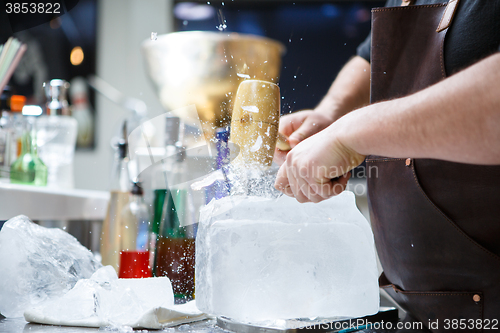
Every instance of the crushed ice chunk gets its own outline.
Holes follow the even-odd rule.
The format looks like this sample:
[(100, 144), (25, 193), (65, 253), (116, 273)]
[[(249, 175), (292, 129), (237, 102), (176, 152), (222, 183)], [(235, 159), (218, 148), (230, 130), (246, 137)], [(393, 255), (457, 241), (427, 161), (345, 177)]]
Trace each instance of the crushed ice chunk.
[(78, 280), (90, 277), (101, 265), (94, 258), (91, 252), (83, 246), (72, 236), (63, 230), (55, 228), (44, 228), (32, 222), (25, 215), (19, 215), (6, 222), (0, 231), (0, 313), (7, 317), (21, 317), (25, 309), (49, 298), (63, 293), (74, 287)]
[[(114, 332), (119, 332), (125, 327), (143, 327), (160, 328), (158, 323), (153, 325), (145, 319), (162, 313), (167, 309), (175, 307), (172, 287), (168, 277), (163, 277), (139, 279), (118, 279), (115, 270), (110, 266), (105, 266), (96, 271), (89, 279), (80, 279), (73, 288), (63, 295), (51, 298), (27, 309), (24, 314), (27, 321), (51, 324), (60, 324), (76, 326), (102, 327), (106, 326)], [(194, 310), (177, 308), (178, 313), (183, 313), (182, 318), (186, 318), (191, 313), (195, 314)], [(164, 314), (163, 322), (176, 317), (168, 318), (170, 314)]]
[(158, 40), (157, 39), (157, 32), (151, 32), (151, 34), (150, 39), (154, 41)]
[(242, 106), (242, 109), (248, 112), (257, 113), (259, 112), (259, 110), (257, 106), (251, 105), (253, 106)]
[(217, 26), (215, 27), (220, 31), (224, 31), (227, 27), (228, 26), (224, 23), (222, 23)]
[(263, 141), (261, 136), (258, 136), (257, 140), (255, 142), (250, 149), (251, 152), (255, 152), (259, 150), (261, 148)]
[(111, 332), (120, 333), (130, 333), (134, 332), (133, 328), (129, 326), (122, 326), (114, 325), (110, 325), (108, 326), (99, 328), (99, 331)]

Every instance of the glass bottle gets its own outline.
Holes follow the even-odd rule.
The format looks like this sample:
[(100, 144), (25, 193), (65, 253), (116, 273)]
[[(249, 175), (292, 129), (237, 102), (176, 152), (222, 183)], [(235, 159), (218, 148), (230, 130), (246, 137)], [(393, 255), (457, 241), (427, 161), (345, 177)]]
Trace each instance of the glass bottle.
[(119, 278), (143, 278), (151, 276), (151, 270), (149, 254), (149, 212), (147, 206), (144, 201), (142, 188), (138, 182), (134, 182), (129, 197), (129, 201), (124, 209), (120, 235), (120, 255)]
[(168, 185), (167, 176), (167, 170), (172, 169), (168, 165), (172, 160), (170, 156), (175, 155), (177, 150), (176, 143), (182, 141), (182, 132), (183, 125), (179, 117), (170, 116), (165, 118), (165, 152), (163, 160), (155, 166), (154, 173), (152, 179), (152, 186), (154, 194), (153, 205), (153, 210), (150, 240), (150, 253), (153, 270), (152, 269), (153, 276), (156, 276), (155, 261), (156, 246), (158, 241), (160, 228), (164, 206), (166, 202)]
[(110, 200), (108, 206), (107, 213), (103, 224), (101, 237), (100, 252), (102, 259), (102, 265), (112, 265), (118, 274), (120, 245), (120, 237), (121, 227), (123, 223), (123, 214), (125, 206), (128, 205), (131, 180), (129, 174), (128, 165), (129, 161), (128, 154), (128, 145), (124, 138), (117, 144), (115, 156), (114, 166), (112, 171)]
[(9, 177), (11, 156), (10, 150), (12, 137), (10, 104), (11, 94), (10, 89), (7, 85), (2, 92), (0, 96), (0, 110), (1, 114), (0, 121), (0, 177)]
[(85, 79), (82, 77), (77, 77), (73, 79), (72, 78), (69, 92), (72, 103), (71, 110), (71, 115), (77, 120), (77, 137), (76, 141), (79, 148), (91, 148), (94, 140), (94, 118), (91, 106), (90, 106), (88, 94), (88, 86)]
[(66, 94), (69, 87), (69, 83), (63, 80), (55, 79), (43, 84), (47, 100), (45, 114), (37, 118), (38, 133), (40, 150), (40, 156), (46, 163), (49, 171), (48, 178), (48, 186), (63, 188), (74, 188), (73, 165), (74, 153), (77, 134), (77, 121), (70, 114)]
[(25, 184), (39, 186), (45, 186), (47, 183), (47, 177), (48, 171), (46, 166), (38, 156), (36, 134), (35, 120), (31, 117), (24, 117), (24, 129), (21, 144), (21, 152), (19, 156), (12, 164), (10, 170), (10, 179), (11, 183)]
[(16, 95), (11, 95), (9, 87), (6, 87), (2, 93), (0, 100), (0, 108), (1, 112), (0, 123), (0, 177), (10, 178), (9, 177), (11, 163), (16, 160), (21, 152), (21, 147), (22, 137), (24, 133), (24, 127), (23, 116), (21, 112), (26, 100), (26, 96)]
[[(18, 95), (14, 95), (11, 97), (11, 101), (10, 105), (11, 109), (9, 116), (10, 122), (10, 131), (11, 136), (10, 143), (10, 158), (11, 164), (21, 153), (21, 143), (23, 134), (24, 126), (24, 121), (25, 117), (23, 116), (22, 111), (26, 101), (26, 97)], [(38, 152), (39, 150), (39, 141), (37, 135), (37, 140)], [(36, 120), (34, 125), (36, 126)]]
[(177, 302), (181, 302), (193, 299), (194, 293), (195, 238), (194, 237), (192, 221), (193, 213), (193, 208), (190, 200), (189, 189), (184, 187), (187, 169), (186, 151), (179, 141), (176, 145), (177, 153), (167, 158), (166, 171), (168, 178), (169, 187), (165, 190), (165, 199), (164, 201), (158, 241), (156, 245), (155, 264), (155, 276), (168, 276), (172, 284), (175, 298)]
[[(230, 151), (228, 143), (229, 139), (229, 129), (222, 127), (217, 129), (215, 133), (216, 141), (216, 154), (215, 169), (218, 170), (225, 168), (224, 173), (228, 165), (230, 161)], [(207, 204), (213, 199), (217, 200), (222, 198), (228, 196), (230, 192), (230, 184), (223, 180), (216, 180), (213, 184), (206, 187), (205, 190), (205, 201)]]

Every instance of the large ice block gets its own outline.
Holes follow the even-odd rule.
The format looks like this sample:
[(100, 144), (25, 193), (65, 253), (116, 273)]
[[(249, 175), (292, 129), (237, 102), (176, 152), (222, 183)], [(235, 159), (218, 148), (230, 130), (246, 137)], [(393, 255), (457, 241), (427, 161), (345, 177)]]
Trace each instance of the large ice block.
[(203, 312), (218, 316), (224, 316), (242, 322), (261, 322), (281, 319), (323, 317), (357, 317), (377, 313), (379, 305), (378, 273), (376, 263), (373, 237), (369, 224), (356, 207), (354, 195), (349, 191), (318, 204), (300, 204), (294, 199), (284, 196), (278, 199), (264, 199), (256, 197), (229, 197), (209, 203), (202, 212), (196, 243), (196, 298), (198, 308)]

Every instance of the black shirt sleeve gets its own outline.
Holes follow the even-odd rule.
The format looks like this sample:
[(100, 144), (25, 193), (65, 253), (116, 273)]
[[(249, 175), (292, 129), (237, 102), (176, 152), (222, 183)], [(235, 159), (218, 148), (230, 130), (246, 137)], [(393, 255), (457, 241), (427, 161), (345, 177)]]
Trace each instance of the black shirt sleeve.
[(370, 62), (370, 56), (371, 38), (371, 34), (369, 34), (365, 40), (358, 46), (357, 51), (357, 55), (363, 58), (369, 62)]
[[(371, 37), (371, 32), (364, 41), (358, 46), (357, 51), (357, 55), (363, 58), (369, 62), (370, 62)], [(401, 4), (401, 0), (387, 0), (385, 7), (393, 7), (397, 6)]]

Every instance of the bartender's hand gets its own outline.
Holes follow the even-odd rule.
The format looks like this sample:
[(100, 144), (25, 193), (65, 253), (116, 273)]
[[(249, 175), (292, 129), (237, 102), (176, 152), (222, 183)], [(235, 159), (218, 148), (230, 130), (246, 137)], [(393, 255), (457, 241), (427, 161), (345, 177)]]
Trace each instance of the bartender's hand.
[[(279, 128), (279, 132), (286, 137), (291, 148), (294, 148), (298, 143), (331, 125), (334, 120), (332, 116), (327, 113), (323, 113), (311, 110), (305, 110), (297, 112), (285, 116), (280, 119)], [(274, 157), (274, 161), (280, 165), (285, 161), (288, 151), (283, 151), (276, 147)]]
[[(324, 130), (302, 141), (297, 145), (287, 154), (285, 163), (280, 166), (275, 184), (275, 188), (281, 191), (288, 196), (294, 197), (300, 202), (319, 202), (339, 194), (345, 189), (350, 175), (349, 171), (360, 164), (364, 160), (365, 156), (358, 153), (343, 143), (340, 134), (342, 130), (339, 124), (335, 123)], [(337, 177), (338, 179), (332, 180)]]

